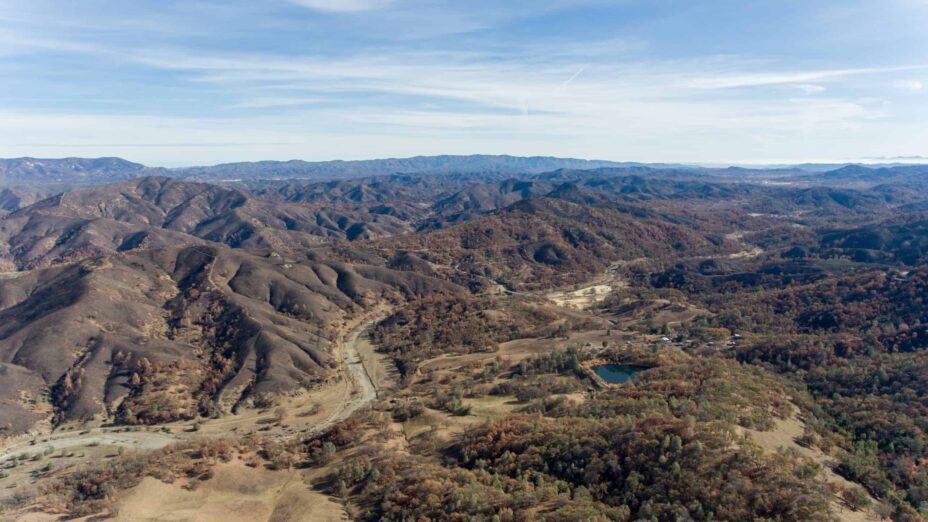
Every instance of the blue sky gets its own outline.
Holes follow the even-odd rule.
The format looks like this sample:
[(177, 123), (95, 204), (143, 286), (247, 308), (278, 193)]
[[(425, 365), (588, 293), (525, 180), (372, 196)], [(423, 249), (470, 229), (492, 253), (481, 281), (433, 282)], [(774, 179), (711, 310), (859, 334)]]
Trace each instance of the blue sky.
[(443, 2), (431, 0), (132, 0), (0, 0), (0, 157), (120, 156), (147, 164), (172, 166), (266, 159), (355, 159), (435, 154), (497, 153), (568, 156), (619, 160), (718, 163), (768, 163), (818, 161), (871, 161), (928, 155), (928, 0), (740, 0), (706, 1), (564, 0)]

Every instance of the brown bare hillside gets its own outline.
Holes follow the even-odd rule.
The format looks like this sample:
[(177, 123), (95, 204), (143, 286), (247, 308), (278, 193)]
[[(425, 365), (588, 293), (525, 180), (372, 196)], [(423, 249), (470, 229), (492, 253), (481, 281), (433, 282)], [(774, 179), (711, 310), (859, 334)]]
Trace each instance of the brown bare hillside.
[(148, 177), (126, 182), (56, 195), (14, 212), (0, 220), (0, 236), (6, 244), (0, 251), (9, 267), (28, 268), (81, 258), (100, 253), (166, 246), (205, 240), (242, 248), (271, 248), (286, 250), (317, 245), (325, 238), (346, 239), (365, 239), (406, 231), (410, 228), (398, 217), (360, 209), (318, 208), (263, 199), (239, 190), (205, 184), (183, 182), (161, 177)]
[(326, 379), (331, 362), (329, 347), (336, 326), (374, 300), (393, 300), (440, 291), (454, 291), (450, 284), (408, 272), (397, 272), (377, 267), (357, 267), (334, 261), (287, 263), (276, 257), (266, 258), (222, 247), (190, 246), (140, 252), (34, 271), (0, 281), (0, 361), (11, 366), (0, 375), (0, 389), (37, 378), (49, 388), (60, 421), (92, 419), (95, 415), (130, 423), (153, 423), (219, 412)]

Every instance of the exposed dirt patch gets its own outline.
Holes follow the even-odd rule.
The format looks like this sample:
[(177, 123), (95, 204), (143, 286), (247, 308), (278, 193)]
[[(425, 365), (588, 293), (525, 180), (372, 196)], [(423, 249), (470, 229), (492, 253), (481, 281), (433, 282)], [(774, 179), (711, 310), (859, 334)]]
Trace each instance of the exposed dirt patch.
[[(795, 441), (804, 434), (805, 426), (801, 420), (793, 416), (786, 419), (775, 419), (775, 425), (773, 429), (768, 431), (760, 431), (742, 428), (743, 432), (762, 448), (766, 451), (773, 453), (782, 449), (793, 451), (822, 465), (824, 477), (827, 482), (836, 484), (844, 488), (855, 488), (860, 486), (834, 473), (831, 468), (831, 459), (818, 448), (802, 446)], [(832, 501), (832, 508), (840, 520), (847, 522), (877, 522), (882, 520), (869, 509), (854, 511), (844, 505), (840, 499), (836, 498)], [(871, 505), (876, 505), (877, 501), (870, 496)]]
[(348, 520), (341, 504), (314, 490), (304, 482), (299, 471), (272, 471), (261, 468), (251, 468), (238, 461), (216, 465), (213, 478), (199, 483), (192, 489), (180, 483), (170, 484), (148, 477), (126, 494), (120, 503), (115, 521), (197, 521), (241, 522), (261, 521), (314, 521), (324, 522)]
[(594, 285), (575, 290), (556, 292), (547, 295), (556, 305), (578, 309), (583, 309), (603, 300), (612, 292), (613, 287), (608, 285)]
[(603, 301), (615, 290), (627, 287), (629, 283), (613, 272), (614, 266), (610, 270), (584, 284), (578, 285), (571, 289), (561, 289), (545, 294), (545, 297), (557, 305), (562, 307), (580, 310), (587, 308)]

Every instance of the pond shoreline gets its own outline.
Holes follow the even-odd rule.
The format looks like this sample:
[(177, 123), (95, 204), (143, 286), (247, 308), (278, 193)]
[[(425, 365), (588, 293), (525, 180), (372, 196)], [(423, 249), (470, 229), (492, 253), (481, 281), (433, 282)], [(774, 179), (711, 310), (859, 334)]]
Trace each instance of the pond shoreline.
[(582, 366), (584, 372), (597, 387), (602, 389), (606, 389), (623, 385), (632, 380), (633, 377), (626, 380), (620, 383), (613, 383), (606, 380), (596, 369), (605, 366), (613, 366), (634, 369), (634, 373), (647, 370), (653, 368), (653, 365), (639, 364), (633, 364), (617, 362), (613, 359), (601, 357), (598, 357), (584, 362)]
[(613, 385), (621, 385), (635, 379), (635, 376), (640, 372), (650, 368), (646, 366), (612, 363), (611, 364), (599, 365), (593, 367), (593, 371), (602, 379), (607, 383)]

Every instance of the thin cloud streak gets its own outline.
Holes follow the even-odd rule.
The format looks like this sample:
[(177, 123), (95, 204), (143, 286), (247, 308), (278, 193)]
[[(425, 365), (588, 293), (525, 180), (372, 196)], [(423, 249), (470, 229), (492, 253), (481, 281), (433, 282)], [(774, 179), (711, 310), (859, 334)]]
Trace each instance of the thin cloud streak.
[(924, 69), (928, 69), (928, 64), (920, 64), (897, 67), (865, 68), (795, 72), (718, 75), (692, 79), (686, 82), (686, 86), (699, 89), (723, 89), (766, 86), (785, 84), (807, 83), (854, 76), (881, 74)]
[(579, 68), (573, 75), (558, 86), (557, 90), (563, 89), (570, 85), (573, 81), (583, 73), (588, 66), (588, 64), (585, 64)]
[(355, 12), (379, 9), (385, 8), (391, 4), (393, 0), (289, 0), (293, 3), (302, 6), (323, 11), (338, 12)]

